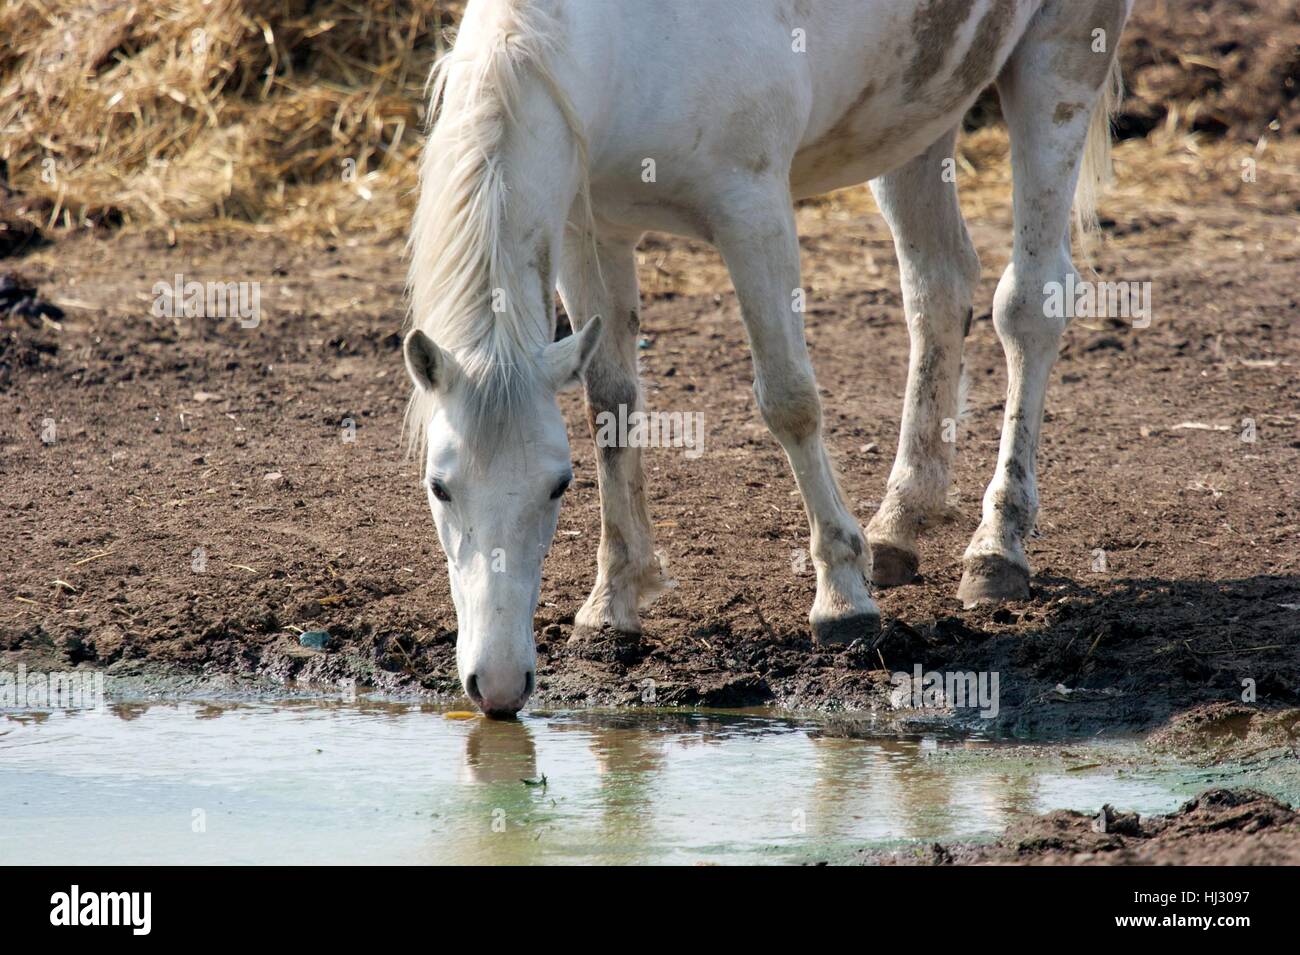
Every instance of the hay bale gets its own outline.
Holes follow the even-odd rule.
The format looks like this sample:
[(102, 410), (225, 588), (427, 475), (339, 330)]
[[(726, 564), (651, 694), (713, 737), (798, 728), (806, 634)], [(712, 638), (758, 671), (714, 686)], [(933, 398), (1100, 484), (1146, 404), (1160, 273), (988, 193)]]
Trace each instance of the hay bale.
[(168, 0), (147, 4), (117, 0), (55, 0), (42, 4), (9, 4), (0, 9), (0, 77), (0, 126), (5, 132), (3, 151), (11, 190), (44, 202), (45, 225), (66, 227), (101, 222), (153, 225), (232, 221), (279, 230), (323, 225), (325, 229), (393, 227), (399, 203), (374, 201), (376, 194), (402, 191), (414, 183), (414, 153), (423, 116), (423, 86), (443, 29), (454, 21), (462, 3), (400, 0)]

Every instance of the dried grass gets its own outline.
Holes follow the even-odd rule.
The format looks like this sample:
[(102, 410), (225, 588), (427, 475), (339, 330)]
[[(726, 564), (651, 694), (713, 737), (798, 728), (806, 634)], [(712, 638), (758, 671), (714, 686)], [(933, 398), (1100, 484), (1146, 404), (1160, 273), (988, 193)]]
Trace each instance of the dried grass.
[(399, 0), (163, 0), (149, 3), (114, 0), (11, 0), (0, 8), (0, 77), (0, 126), (8, 183), (45, 227), (67, 227), (99, 223), (169, 227), (190, 225), (338, 236), (345, 230), (398, 232), (410, 216), (400, 199), (415, 185), (414, 155), (423, 118), (423, 86), (444, 27), (454, 21), (464, 3)]

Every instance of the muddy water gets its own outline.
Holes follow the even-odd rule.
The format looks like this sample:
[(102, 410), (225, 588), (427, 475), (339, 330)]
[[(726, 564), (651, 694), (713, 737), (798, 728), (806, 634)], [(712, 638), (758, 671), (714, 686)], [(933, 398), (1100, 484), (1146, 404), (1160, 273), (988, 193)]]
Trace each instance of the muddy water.
[(957, 738), (850, 735), (818, 721), (747, 712), (570, 712), (529, 714), (516, 723), (450, 719), (432, 707), (369, 704), (184, 704), (114, 705), (106, 712), (7, 713), (0, 722), (0, 863), (466, 862), (776, 862), (848, 858), (858, 847), (985, 836), (1000, 832), (1017, 814), (1061, 808), (1095, 810), (1105, 801), (1146, 813), (1171, 810), (1194, 789), (1185, 774), (1166, 769), (1138, 769), (1131, 746), (1026, 748)]

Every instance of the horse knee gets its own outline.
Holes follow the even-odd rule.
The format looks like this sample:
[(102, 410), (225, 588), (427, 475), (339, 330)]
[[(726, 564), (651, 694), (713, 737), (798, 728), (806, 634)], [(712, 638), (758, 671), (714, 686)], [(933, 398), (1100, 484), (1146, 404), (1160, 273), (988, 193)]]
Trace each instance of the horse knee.
[(972, 305), (979, 280), (972, 280), (963, 272), (953, 272), (948, 274), (929, 274), (923, 283), (915, 281), (904, 283), (905, 317), (913, 343), (927, 343), (933, 341), (951, 342), (961, 340), (968, 336), (973, 315)]
[(636, 377), (620, 367), (602, 359), (599, 352), (585, 369), (583, 378), (589, 417), (604, 412), (617, 412), (620, 406), (626, 406), (629, 413), (637, 408), (639, 397), (638, 383)]
[(778, 378), (763, 376), (756, 378), (754, 389), (760, 412), (769, 429), (783, 443), (800, 443), (817, 432), (821, 423), (820, 401), (811, 375), (791, 375)]
[(616, 468), (620, 460), (623, 442), (617, 431), (617, 423), (638, 410), (640, 398), (637, 378), (620, 366), (604, 361), (599, 356), (588, 365), (584, 373), (584, 383), (588, 424), (596, 444), (597, 454), (603, 468), (610, 470)]
[[(958, 222), (958, 231), (948, 242), (925, 254), (913, 254), (909, 260), (909, 274), (904, 277), (904, 295), (913, 299), (914, 311), (919, 315), (933, 312), (945, 315), (958, 313), (964, 319), (979, 286), (982, 273), (981, 261), (964, 225)], [(900, 261), (909, 257), (904, 253), (900, 253)]]

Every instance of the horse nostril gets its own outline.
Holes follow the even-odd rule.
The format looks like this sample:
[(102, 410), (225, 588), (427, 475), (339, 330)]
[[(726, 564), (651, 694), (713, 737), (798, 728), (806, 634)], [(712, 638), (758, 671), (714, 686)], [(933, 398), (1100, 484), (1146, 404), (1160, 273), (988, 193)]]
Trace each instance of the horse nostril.
[(533, 670), (529, 670), (526, 675), (524, 693), (524, 697), (528, 697), (532, 695), (535, 685), (535, 674)]
[(466, 691), (471, 700), (477, 704), (482, 702), (482, 697), (479, 691), (477, 678), (476, 674), (470, 674), (467, 678), (465, 684)]

